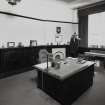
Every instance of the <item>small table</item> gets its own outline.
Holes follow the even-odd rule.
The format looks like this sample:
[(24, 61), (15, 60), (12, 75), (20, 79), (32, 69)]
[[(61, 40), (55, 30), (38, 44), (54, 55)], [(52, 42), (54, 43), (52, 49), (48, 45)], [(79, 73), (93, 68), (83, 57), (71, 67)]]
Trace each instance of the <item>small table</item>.
[(104, 53), (94, 52), (85, 52), (85, 56), (90, 57), (94, 57), (95, 60), (99, 60), (102, 61), (104, 67), (105, 69), (105, 54)]
[(85, 55), (88, 56), (93, 56), (105, 58), (105, 54), (101, 53), (93, 52), (85, 52)]
[(93, 83), (94, 67), (94, 62), (89, 61), (81, 62), (81, 63), (76, 61), (78, 60), (76, 59), (67, 58), (66, 60), (62, 61), (61, 62), (60, 69), (55, 69), (51, 67), (51, 63), (49, 61), (49, 68), (48, 70), (46, 69), (47, 65), (46, 63), (42, 63), (34, 66), (37, 70), (38, 74), (38, 88), (42, 89), (45, 92), (52, 97), (58, 101), (63, 105), (68, 105), (72, 104), (72, 102), (78, 98), (82, 93), (90, 87), (91, 87)]

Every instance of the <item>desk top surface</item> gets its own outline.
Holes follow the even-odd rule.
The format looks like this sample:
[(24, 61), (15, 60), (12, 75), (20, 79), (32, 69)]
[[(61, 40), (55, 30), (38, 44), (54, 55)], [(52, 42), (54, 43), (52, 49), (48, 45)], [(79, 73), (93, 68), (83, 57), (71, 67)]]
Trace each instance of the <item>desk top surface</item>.
[(68, 77), (69, 76), (71, 76), (76, 73), (80, 71), (84, 70), (90, 66), (94, 64), (94, 62), (82, 60), (81, 63), (80, 61), (79, 63), (77, 58), (73, 58), (69, 57), (68, 58), (64, 59), (66, 60), (60, 61), (60, 67), (61, 68), (57, 69), (51, 67), (51, 63), (49, 61), (48, 64), (48, 69), (46, 69), (47, 67), (47, 63), (43, 63), (35, 65), (34, 66), (34, 67), (43, 72), (45, 72), (52, 76), (56, 77), (57, 79), (61, 79), (62, 80)]

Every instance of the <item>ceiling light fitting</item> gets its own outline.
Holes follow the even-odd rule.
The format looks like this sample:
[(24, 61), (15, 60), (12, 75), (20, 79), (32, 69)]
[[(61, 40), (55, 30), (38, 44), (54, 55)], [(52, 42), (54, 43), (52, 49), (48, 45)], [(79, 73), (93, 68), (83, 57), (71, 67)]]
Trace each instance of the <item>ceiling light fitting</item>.
[(22, 0), (7, 0), (8, 4), (13, 5), (18, 5), (16, 4)]

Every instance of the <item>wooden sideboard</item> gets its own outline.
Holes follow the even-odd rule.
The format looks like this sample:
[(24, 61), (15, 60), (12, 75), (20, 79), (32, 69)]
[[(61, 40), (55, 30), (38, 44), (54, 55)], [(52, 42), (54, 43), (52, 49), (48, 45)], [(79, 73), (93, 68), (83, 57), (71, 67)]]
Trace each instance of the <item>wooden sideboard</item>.
[(22, 72), (22, 69), (25, 68), (30, 67), (34, 64), (36, 63), (36, 57), (34, 53), (36, 52), (36, 49), (35, 48), (25, 47), (23, 48), (8, 48), (0, 49), (0, 76), (1, 78), (12, 74), (18, 72)]

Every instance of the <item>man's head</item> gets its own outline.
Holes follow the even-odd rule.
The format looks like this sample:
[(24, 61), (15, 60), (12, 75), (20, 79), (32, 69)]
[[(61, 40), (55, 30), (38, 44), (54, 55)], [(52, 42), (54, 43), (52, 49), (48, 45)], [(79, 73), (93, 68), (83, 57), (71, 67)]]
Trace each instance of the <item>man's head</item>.
[(72, 38), (74, 38), (75, 40), (75, 38), (79, 40), (81, 40), (77, 34), (76, 33), (75, 31), (74, 34), (73, 33)]
[(78, 36), (75, 31), (74, 34), (73, 33), (72, 38), (77, 38)]
[(76, 32), (74, 32), (74, 35), (76, 35)]

